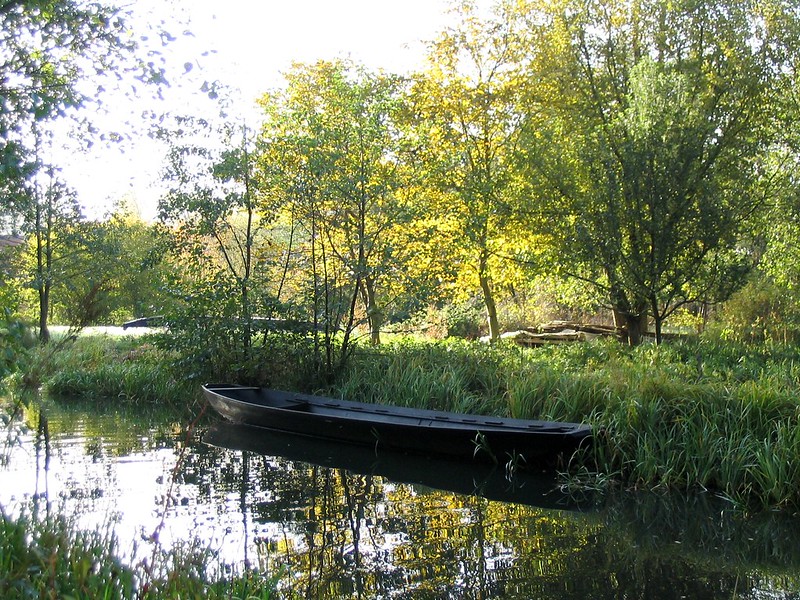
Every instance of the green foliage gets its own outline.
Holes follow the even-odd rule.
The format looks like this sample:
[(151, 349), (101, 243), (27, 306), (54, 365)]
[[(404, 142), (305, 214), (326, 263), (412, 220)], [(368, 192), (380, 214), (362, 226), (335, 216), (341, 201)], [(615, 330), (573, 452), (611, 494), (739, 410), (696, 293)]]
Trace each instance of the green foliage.
[[(156, 346), (165, 352), (172, 372), (180, 374), (181, 379), (195, 384), (213, 381), (228, 381), (270, 385), (295, 389), (311, 389), (324, 379), (320, 345), (316, 343), (311, 324), (301, 319), (255, 317), (251, 314), (242, 316), (239, 290), (225, 276), (193, 282), (183, 281), (175, 302), (164, 316), (165, 332), (154, 337)], [(281, 306), (276, 306), (271, 296), (255, 295), (250, 296), (250, 309), (256, 314), (280, 314), (292, 317), (294, 313)]]
[(27, 316), (36, 320), (46, 293), (47, 309), (50, 317), (58, 324), (79, 328), (92, 325), (118, 324), (132, 318), (161, 314), (169, 303), (163, 289), (173, 266), (168, 261), (167, 248), (171, 247), (171, 238), (165, 230), (144, 223), (128, 215), (117, 213), (104, 222), (89, 222), (72, 219), (61, 219), (50, 233), (40, 232), (42, 236), (52, 236), (49, 242), (42, 239), (41, 254), (49, 257), (39, 265), (39, 241), (32, 238), (31, 249), (20, 263), (16, 278), (31, 281), (40, 301), (37, 305), (28, 307)]
[[(537, 43), (530, 102), (542, 109), (535, 114), (525, 141), (525, 159), (534, 188), (547, 195), (560, 217), (552, 228), (563, 269), (599, 288), (627, 325), (632, 342), (645, 314), (653, 318), (658, 336), (662, 321), (681, 305), (694, 300), (723, 300), (743, 282), (748, 258), (735, 251), (743, 225), (774, 192), (770, 184), (779, 171), (764, 158), (772, 151), (774, 93), (790, 83), (784, 66), (796, 60), (797, 15), (780, 3), (727, 2), (711, 4), (663, 2), (610, 3), (599, 1), (565, 3), (570, 9), (543, 9), (531, 34)], [(754, 45), (782, 50), (775, 52), (754, 52)]]
[(77, 84), (82, 78), (100, 74), (111, 67), (124, 51), (131, 49), (130, 42), (123, 33), (123, 22), (117, 10), (107, 5), (85, 3), (72, 0), (58, 0), (47, 2), (39, 0), (24, 0), (20, 2), (4, 3), (0, 8), (0, 53), (3, 57), (0, 67), (0, 79), (3, 83), (3, 102), (0, 111), (0, 189), (9, 202), (4, 208), (23, 208), (26, 181), (37, 168), (38, 157), (32, 156), (30, 132), (49, 119), (60, 116), (70, 107), (77, 107), (94, 95)]
[(479, 295), (484, 304), (489, 336), (496, 340), (500, 334), (497, 306), (498, 287), (518, 278), (517, 263), (507, 259), (529, 245), (530, 222), (522, 226), (514, 220), (522, 212), (518, 203), (520, 192), (519, 170), (514, 168), (515, 152), (523, 127), (518, 105), (524, 47), (520, 37), (519, 22), (505, 14), (479, 19), (470, 3), (458, 4), (462, 18), (455, 30), (443, 32), (431, 46), (429, 70), (416, 76), (408, 101), (411, 118), (409, 137), (419, 144), (424, 160), (419, 176), (424, 188), (419, 197), (428, 211), (427, 217), (437, 224), (437, 234), (433, 242), (447, 257), (447, 268), (459, 291), (469, 296)]
[(567, 321), (579, 323), (592, 323), (601, 315), (608, 314), (608, 309), (604, 307), (595, 288), (589, 286), (575, 278), (562, 278), (550, 273), (529, 278), (512, 287), (512, 293), (498, 304), (498, 310), (507, 331), (527, 327), (531, 327), (553, 321)]
[(524, 349), (502, 344), (492, 347), (451, 340), (444, 342), (394, 342), (379, 349), (360, 351), (334, 392), (355, 399), (413, 406), (529, 418), (592, 423), (597, 431), (593, 451), (574, 457), (569, 469), (576, 474), (585, 468), (594, 473), (592, 481), (610, 485), (678, 489), (711, 489), (745, 505), (799, 507), (800, 439), (792, 425), (800, 415), (800, 352), (796, 347), (780, 345), (750, 346), (704, 339), (629, 348), (611, 340)]
[(274, 218), (274, 214), (263, 210), (264, 181), (255, 177), (254, 144), (247, 127), (226, 123), (219, 128), (204, 119), (179, 118), (176, 124), (180, 130), (171, 139), (170, 159), (165, 175), (171, 190), (159, 201), (160, 219), (176, 229), (175, 260), (183, 270), (171, 285), (175, 301), (164, 316), (171, 333), (163, 339), (163, 344), (176, 350), (191, 363), (184, 365), (189, 379), (199, 377), (248, 378), (254, 363), (252, 344), (255, 332), (254, 317), (268, 317), (274, 314), (274, 300), (270, 286), (270, 262), (259, 253), (270, 244), (266, 227)]
[[(217, 127), (209, 116), (181, 118), (163, 135), (173, 143), (165, 173), (171, 185), (159, 208), (175, 237), (116, 217), (106, 224), (79, 224), (71, 195), (27, 145), (47, 145), (49, 120), (86, 101), (80, 79), (119, 66), (131, 45), (117, 9), (59, 0), (43, 5), (32, 0), (1, 7), (4, 96), (0, 126), (5, 221), (12, 209), (38, 241), (23, 276), (39, 294), (40, 330), (48, 317), (83, 324), (163, 312), (164, 248), (179, 246), (181, 269), (172, 287), (200, 321), (222, 312), (222, 337), (235, 334), (243, 352), (227, 361), (252, 362), (250, 318), (277, 316), (266, 298), (288, 305), (323, 331), (327, 374), (333, 378), (360, 327), (369, 327), (373, 344), (389, 323), (429, 305), (482, 297), (492, 338), (499, 336), (501, 321), (517, 327), (575, 307), (544, 277), (572, 276), (577, 289), (590, 284), (633, 330), (650, 318), (659, 334), (663, 320), (685, 303), (721, 301), (740, 285), (750, 264), (760, 260), (781, 285), (793, 285), (796, 220), (794, 65), (797, 59), (798, 14), (784, 2), (677, 3), (658, 0), (624, 3), (589, 1), (498, 3), (490, 14), (479, 15), (468, 1), (456, 6), (462, 20), (431, 44), (427, 69), (408, 79), (369, 70), (344, 60), (293, 66), (282, 89), (263, 97), (264, 127), (256, 133), (228, 121)], [(196, 289), (228, 278), (224, 292), (239, 299), (238, 326), (224, 302), (210, 303)], [(581, 306), (597, 303), (583, 288), (571, 291)], [(475, 335), (471, 315), (451, 331)], [(758, 239), (746, 253), (741, 249), (744, 229)], [(185, 346), (201, 349), (199, 326)], [(772, 206), (768, 219), (755, 223), (765, 205)], [(221, 340), (214, 353), (226, 352)]]
[(252, 570), (242, 572), (222, 562), (215, 553), (198, 539), (184, 544), (177, 544), (168, 549), (157, 548), (152, 557), (151, 562), (143, 564), (138, 570), (141, 583), (140, 597), (144, 600), (199, 598), (212, 600), (251, 599), (259, 599), (266, 600), (272, 597), (275, 591), (278, 575), (269, 577)]
[(51, 295), (54, 285), (65, 278), (65, 258), (68, 263), (71, 256), (72, 236), (81, 218), (80, 209), (74, 191), (57, 179), (53, 168), (49, 168), (27, 186), (22, 213), (29, 235), (23, 266), (19, 275), (37, 295), (36, 315), (39, 339), (45, 344), (50, 338), (48, 326), (51, 315)]
[(66, 397), (111, 398), (131, 403), (175, 403), (181, 406), (189, 403), (197, 396), (194, 384), (173, 368), (174, 356), (155, 347), (151, 341), (140, 338), (114, 338), (107, 336), (92, 336), (84, 335), (71, 342), (67, 341), (50, 347), (41, 347), (31, 354), (22, 380), (28, 385), (37, 388), (42, 386), (50, 393)]
[(200, 320), (191, 314), (172, 314), (168, 319), (169, 331), (155, 337), (157, 346), (169, 352), (171, 369), (187, 381), (195, 384), (213, 381), (228, 381), (310, 391), (325, 383), (324, 369), (321, 363), (321, 350), (315, 343), (305, 324), (299, 323), (296, 332), (284, 331), (284, 321), (256, 320), (248, 328), (251, 342), (246, 353), (230, 340), (241, 340), (246, 326), (236, 318), (217, 317)]
[[(762, 506), (799, 504), (798, 490), (789, 489), (781, 480), (769, 479), (771, 473), (796, 477), (794, 466), (800, 458), (800, 447), (794, 438), (784, 434), (787, 420), (796, 419), (800, 409), (797, 399), (797, 349), (792, 347), (753, 348), (702, 341), (640, 348), (633, 352), (612, 352), (606, 360), (578, 359), (586, 368), (576, 372), (574, 362), (567, 372), (557, 364), (552, 368), (539, 364), (522, 379), (526, 391), (523, 400), (545, 414), (588, 413), (600, 433), (591, 458), (601, 473), (613, 474), (621, 484), (649, 487), (714, 489), (738, 501)], [(769, 440), (774, 454), (781, 457), (779, 464), (764, 464), (763, 440)], [(535, 379), (549, 378), (549, 385), (536, 386)]]
[(800, 338), (800, 297), (795, 289), (787, 288), (773, 281), (771, 277), (760, 275), (753, 276), (745, 287), (734, 295), (722, 306), (709, 326), (709, 333), (730, 341), (762, 343), (767, 341), (788, 343), (797, 342)]
[(117, 543), (111, 534), (106, 533), (77, 531), (64, 519), (57, 517), (47, 517), (42, 520), (24, 516), (14, 521), (3, 512), (0, 516), (0, 596), (9, 600), (40, 597), (77, 598), (102, 598), (115, 599), (132, 598), (134, 589), (134, 575), (132, 570), (122, 565), (115, 555)]
[(23, 356), (31, 343), (30, 333), (25, 323), (15, 315), (8, 307), (3, 307), (0, 311), (0, 382), (19, 368)]
[[(432, 45), (429, 68), (410, 81), (338, 61), (296, 66), (287, 77), (285, 89), (263, 98), (265, 123), (256, 140), (246, 128), (228, 122), (217, 128), (207, 118), (177, 119), (166, 174), (172, 186), (159, 207), (169, 233), (117, 218), (105, 224), (81, 223), (74, 198), (26, 145), (46, 143), (46, 120), (82, 102), (76, 78), (108, 67), (125, 47), (116, 11), (62, 0), (44, 4), (30, 0), (0, 7), (3, 101), (0, 117), (0, 190), (32, 235), (25, 277), (39, 296), (40, 332), (52, 314), (80, 325), (159, 310), (166, 304), (155, 288), (170, 274), (169, 332), (139, 361), (112, 352), (69, 364), (69, 350), (36, 354), (25, 379), (63, 392), (158, 399), (179, 385), (171, 371), (157, 366), (174, 361), (181, 382), (220, 379), (306, 389), (336, 384), (348, 395), (494, 413), (591, 421), (604, 429), (592, 460), (631, 485), (708, 486), (772, 504), (796, 501), (774, 478), (792, 477), (796, 442), (790, 428), (797, 377), (792, 350), (776, 343), (797, 341), (796, 250), (795, 111), (798, 15), (790, 4), (779, 2), (678, 3), (661, 0), (621, 3), (592, 0), (497, 5), (495, 16), (481, 21), (463, 2), (461, 23)], [(358, 348), (359, 326), (367, 326), (374, 345), (392, 315), (437, 306), (424, 316), (441, 335), (476, 336), (480, 315), (471, 300), (481, 295), (492, 338), (498, 338), (500, 321), (523, 325), (577, 308), (598, 310), (598, 294), (627, 325), (632, 340), (649, 315), (657, 327), (680, 306), (724, 300), (745, 281), (746, 270), (759, 261), (773, 279), (755, 278), (722, 309), (713, 335), (699, 342), (626, 351), (608, 342), (529, 351), (503, 346), (492, 350), (450, 342), (429, 346), (398, 342), (379, 350)], [(0, 375), (15, 369), (22, 339), (18, 323), (6, 314), (0, 337)], [(305, 332), (276, 333), (277, 316), (308, 321)], [(167, 274), (160, 259), (172, 245), (175, 270)], [(740, 340), (765, 344), (756, 348), (737, 345)], [(570, 275), (573, 288), (554, 283)]]
[[(402, 233), (413, 219), (413, 206), (402, 190), (409, 182), (398, 127), (398, 115), (404, 83), (400, 77), (370, 72), (345, 61), (321, 62), (311, 65), (298, 65), (287, 75), (286, 90), (263, 97), (262, 103), (268, 118), (261, 134), (268, 143), (258, 162), (269, 183), (271, 197), (276, 198), (282, 214), (289, 215), (300, 252), (286, 260), (286, 271), (304, 271), (298, 280), (307, 284), (297, 299), (330, 335), (337, 330), (344, 331), (341, 343), (346, 358), (350, 337), (357, 322), (367, 323), (373, 343), (378, 343), (387, 316), (408, 279), (404, 265), (413, 258), (414, 241)], [(331, 363), (328, 370), (339, 368)]]
[[(592, 451), (573, 457), (568, 470), (584, 480), (590, 471), (592, 485), (680, 489), (709, 489), (752, 507), (800, 507), (800, 439), (795, 426), (800, 413), (800, 349), (792, 345), (768, 344), (755, 346), (708, 338), (630, 348), (610, 339), (529, 349), (503, 343), (492, 346), (454, 339), (437, 342), (398, 338), (379, 347), (359, 347), (332, 387), (321, 377), (312, 335), (263, 332), (254, 347), (253, 364), (233, 363), (225, 373), (239, 381), (299, 391), (319, 391), (355, 400), (492, 415), (591, 423), (597, 433)], [(74, 396), (124, 398), (130, 402), (176, 403), (185, 407), (197, 398), (197, 383), (187, 378), (187, 369), (170, 370), (178, 355), (157, 350), (147, 339), (80, 338), (68, 349), (49, 353), (39, 380), (49, 391)], [(207, 369), (205, 381), (217, 375)]]
[[(255, 364), (251, 346), (255, 331), (252, 313), (243, 315), (239, 292), (234, 282), (219, 274), (216, 278), (196, 281), (183, 280), (177, 300), (165, 316), (164, 323), (168, 332), (157, 337), (157, 344), (162, 348), (174, 353), (178, 360), (175, 366), (188, 380), (234, 380), (247, 377), (248, 370)], [(249, 310), (258, 312), (261, 304), (254, 301)]]
[(336, 388), (336, 395), (368, 402), (385, 402), (387, 398), (397, 405), (488, 414), (506, 412), (502, 400), (505, 383), (501, 366), (504, 355), (488, 346), (472, 344), (462, 340), (450, 339), (435, 343), (405, 339), (387, 344), (378, 349), (363, 349), (355, 355)]
[[(774, 162), (779, 162), (781, 168), (777, 170), (776, 180), (773, 184), (775, 191), (772, 195), (774, 200), (768, 212), (752, 224), (756, 241), (756, 250), (761, 256), (759, 268), (779, 286), (795, 294), (800, 287), (800, 202), (798, 202), (797, 155), (776, 152), (769, 158)], [(790, 133), (790, 145), (795, 148), (798, 134), (796, 123), (787, 124), (787, 129)]]
[(481, 309), (481, 301), (475, 299), (471, 301), (446, 303), (443, 307), (431, 306), (397, 325), (396, 329), (403, 333), (416, 332), (428, 338), (441, 340), (451, 337), (470, 339), (478, 339), (486, 329), (484, 316)]
[(133, 216), (118, 212), (104, 222), (81, 222), (61, 233), (68, 238), (69, 255), (60, 257), (59, 276), (54, 283), (51, 309), (57, 323), (78, 327), (103, 324), (116, 324), (138, 317), (162, 314), (168, 303), (163, 290), (171, 269), (167, 257), (172, 241), (170, 235), (159, 227), (146, 224)]

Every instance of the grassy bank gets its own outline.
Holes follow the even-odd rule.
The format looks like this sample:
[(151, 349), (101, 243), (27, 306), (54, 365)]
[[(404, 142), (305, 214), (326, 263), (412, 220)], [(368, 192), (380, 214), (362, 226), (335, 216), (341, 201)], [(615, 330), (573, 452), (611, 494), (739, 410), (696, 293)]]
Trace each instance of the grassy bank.
[[(578, 489), (605, 487), (683, 490), (708, 489), (754, 509), (777, 508), (796, 513), (800, 505), (800, 349), (790, 346), (743, 346), (696, 341), (630, 348), (608, 341), (529, 349), (511, 345), (488, 346), (460, 341), (437, 342), (401, 340), (377, 348), (361, 347), (335, 386), (322, 392), (359, 400), (517, 417), (590, 422), (598, 432), (593, 450), (573, 459), (567, 480)], [(9, 519), (4, 513), (0, 517), (0, 597), (167, 598), (267, 598), (274, 594), (274, 582), (253, 572), (234, 575), (199, 543), (157, 550), (148, 561), (128, 566), (119, 559), (118, 544), (112, 533), (79, 531), (62, 517)], [(175, 366), (188, 360), (159, 349), (146, 339), (84, 337), (54, 353), (44, 349), (31, 357), (18, 383), (39, 386), (54, 394), (124, 400), (133, 406), (160, 403), (198, 410), (198, 381), (188, 381)], [(279, 388), (299, 379), (294, 358), (276, 359), (275, 346), (264, 364), (264, 382)]]
[(0, 597), (8, 600), (30, 598), (100, 598), (108, 600), (137, 598), (143, 600), (196, 598), (223, 599), (239, 598), (264, 599), (272, 597), (276, 583), (253, 572), (229, 575), (223, 578), (209, 573), (209, 566), (215, 566), (213, 573), (225, 573), (226, 569), (213, 554), (198, 544), (184, 544), (171, 549), (154, 552), (151, 558), (129, 566), (118, 558), (118, 543), (112, 533), (81, 531), (63, 517), (34, 518), (26, 515), (16, 519), (0, 514)]
[(190, 403), (197, 398), (196, 384), (180, 376), (179, 371), (172, 366), (177, 357), (156, 347), (148, 337), (116, 337), (104, 335), (83, 335), (75, 341), (36, 349), (28, 357), (23, 366), (19, 384), (29, 388), (42, 388), (45, 392), (56, 395), (89, 398), (116, 398), (131, 403), (161, 403), (172, 401), (182, 404)]
[[(623, 487), (712, 490), (755, 508), (773, 507), (800, 510), (800, 349), (792, 346), (749, 346), (698, 340), (629, 349), (610, 340), (526, 350), (514, 345), (489, 346), (461, 341), (438, 342), (401, 340), (375, 348), (361, 347), (333, 389), (321, 391), (352, 399), (467, 412), (592, 423), (598, 432), (593, 450), (571, 463), (572, 481), (581, 486), (614, 485)], [(171, 366), (177, 359), (144, 340), (88, 338), (49, 358), (48, 366), (35, 371), (48, 391), (64, 395), (123, 397), (132, 401), (189, 403), (196, 401), (198, 381), (185, 381)], [(282, 379), (289, 372), (296, 381), (298, 370), (289, 368), (294, 359), (277, 360), (272, 347), (269, 360), (264, 359), (264, 381), (254, 382), (289, 388), (293, 383)]]
[(337, 390), (344, 396), (406, 405), (470, 411), (524, 418), (539, 418), (593, 423), (598, 433), (593, 451), (573, 462), (573, 483), (585, 486), (611, 484), (627, 487), (676, 489), (709, 489), (755, 508), (781, 507), (793, 510), (800, 509), (800, 349), (788, 346), (741, 346), (700, 341), (630, 348), (608, 341), (531, 349), (513, 346), (489, 347), (464, 343), (403, 343), (363, 352), (353, 364)]

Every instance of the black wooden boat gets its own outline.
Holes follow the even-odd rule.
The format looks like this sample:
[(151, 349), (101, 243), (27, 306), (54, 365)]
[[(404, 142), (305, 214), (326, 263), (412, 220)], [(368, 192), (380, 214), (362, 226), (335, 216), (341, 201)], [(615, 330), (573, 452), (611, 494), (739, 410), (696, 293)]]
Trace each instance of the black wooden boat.
[(467, 458), (475, 457), (505, 463), (512, 461), (519, 464), (568, 459), (576, 449), (591, 442), (591, 426), (581, 424), (491, 417), (354, 402), (318, 396), (224, 383), (203, 385), (204, 395), (214, 409), (231, 422), (302, 434), (313, 437), (369, 446), (376, 450), (384, 449)]

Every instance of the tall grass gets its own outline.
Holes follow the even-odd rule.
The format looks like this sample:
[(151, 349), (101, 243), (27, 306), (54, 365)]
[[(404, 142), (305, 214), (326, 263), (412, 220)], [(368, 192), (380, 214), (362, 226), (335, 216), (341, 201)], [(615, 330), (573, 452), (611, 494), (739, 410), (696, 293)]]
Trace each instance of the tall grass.
[[(376, 348), (359, 348), (335, 386), (321, 392), (357, 400), (494, 415), (591, 423), (596, 431), (593, 449), (572, 461), (575, 471), (595, 473), (595, 480), (627, 487), (712, 490), (740, 502), (758, 506), (800, 508), (800, 347), (772, 344), (755, 346), (701, 339), (632, 349), (608, 340), (531, 349), (505, 344), (490, 346), (462, 341), (399, 340)], [(69, 395), (123, 397), (132, 401), (185, 403), (197, 397), (197, 384), (174, 374), (175, 357), (145, 341), (100, 339), (77, 340), (71, 348), (34, 363), (28, 378), (40, 378), (50, 392)], [(288, 381), (285, 370), (292, 361), (288, 356), (261, 362), (263, 383)]]
[(195, 396), (196, 385), (181, 377), (172, 366), (175, 357), (142, 338), (118, 338), (102, 335), (94, 336), (83, 336), (54, 350), (50, 347), (40, 347), (31, 356), (22, 381), (29, 387), (43, 387), (48, 393), (63, 396), (125, 399), (129, 402), (163, 402), (173, 399), (184, 403)]
[(48, 518), (40, 520), (23, 517), (17, 520), (11, 520), (4, 513), (0, 517), (0, 598), (61, 598), (66, 597), (119, 599), (132, 597), (135, 575), (115, 557), (116, 542), (111, 535), (94, 532), (89, 533), (73, 531), (63, 518)]
[(402, 406), (492, 414), (500, 414), (506, 411), (503, 401), (505, 386), (503, 379), (503, 355), (485, 346), (478, 346), (464, 342), (425, 342), (404, 340), (378, 348), (364, 349), (354, 357), (333, 393), (349, 398), (370, 402), (389, 403)]
[(596, 442), (591, 451), (572, 464), (602, 475), (602, 480), (628, 487), (713, 490), (736, 501), (760, 507), (800, 508), (800, 349), (789, 346), (751, 346), (694, 341), (629, 349), (609, 340), (590, 343), (532, 349), (509, 346), (490, 347), (459, 342), (401, 342), (377, 349), (365, 349), (342, 379), (334, 393), (360, 400), (516, 417), (587, 422), (595, 426)]

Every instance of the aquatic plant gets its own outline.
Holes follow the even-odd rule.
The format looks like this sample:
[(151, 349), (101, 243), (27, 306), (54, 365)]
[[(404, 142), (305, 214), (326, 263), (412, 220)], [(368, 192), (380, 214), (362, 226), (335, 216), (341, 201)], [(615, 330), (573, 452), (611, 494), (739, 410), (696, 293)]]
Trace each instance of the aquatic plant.
[(71, 596), (119, 599), (132, 597), (134, 586), (134, 572), (123, 565), (115, 556), (116, 540), (109, 532), (86, 532), (73, 529), (66, 520), (60, 517), (47, 517), (40, 519), (30, 516), (23, 516), (15, 520), (8, 517), (3, 511), (0, 515), (0, 597), (7, 598), (67, 597)]
[(8, 307), (1, 307), (0, 312), (0, 386), (6, 377), (13, 373), (19, 368), (22, 358), (31, 344), (31, 335), (24, 322), (14, 315)]
[(48, 393), (66, 397), (83, 397), (123, 399), (128, 402), (163, 402), (174, 399), (183, 404), (196, 396), (196, 386), (182, 378), (171, 367), (174, 357), (156, 347), (146, 338), (131, 338), (100, 335), (83, 335), (54, 352), (46, 347), (39, 348), (37, 353), (33, 355), (24, 380), (37, 387), (41, 385)]
[[(800, 417), (800, 348), (788, 345), (767, 344), (755, 346), (701, 339), (629, 348), (610, 340), (529, 349), (503, 343), (492, 346), (458, 340), (437, 341), (397, 338), (383, 346), (359, 348), (335, 385), (315, 390), (355, 400), (490, 415), (592, 423), (597, 433), (591, 452), (583, 452), (569, 461), (569, 473), (596, 488), (599, 484), (622, 487), (712, 490), (747, 506), (800, 508), (800, 436), (796, 425)], [(45, 388), (54, 393), (82, 396), (124, 398), (129, 402), (170, 402), (186, 405), (196, 401), (198, 382), (187, 380), (171, 367), (179, 358), (154, 346), (146, 339), (78, 339), (71, 347), (52, 356), (42, 374)], [(270, 353), (286, 355), (264, 363), (258, 383), (313, 392), (313, 381), (297, 379), (306, 369), (288, 369), (294, 358), (306, 356), (294, 338), (283, 344), (270, 344)]]

